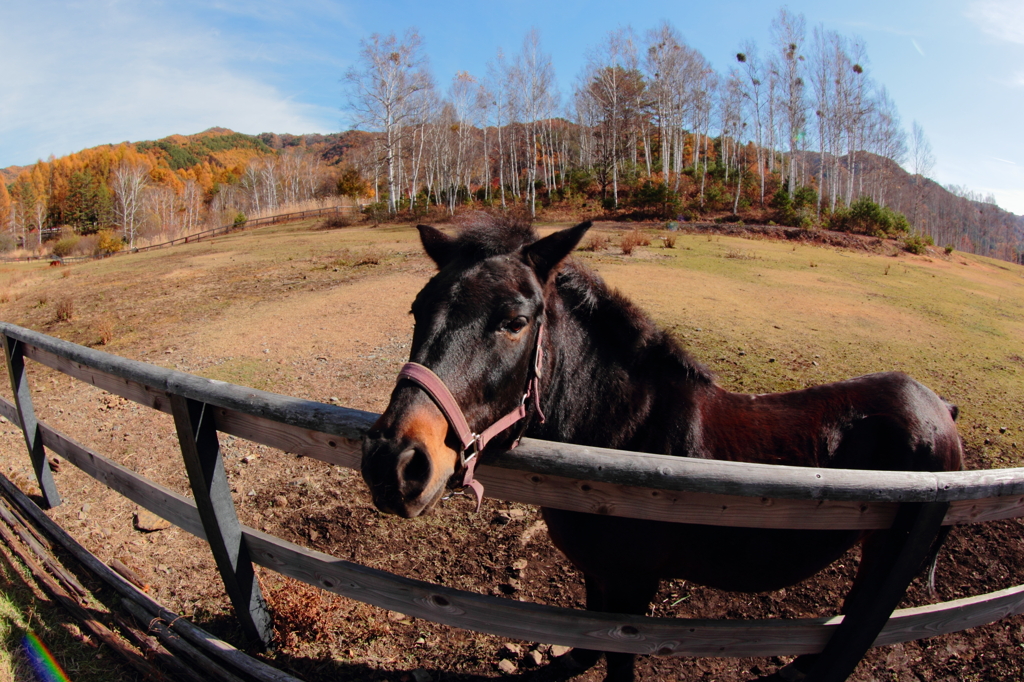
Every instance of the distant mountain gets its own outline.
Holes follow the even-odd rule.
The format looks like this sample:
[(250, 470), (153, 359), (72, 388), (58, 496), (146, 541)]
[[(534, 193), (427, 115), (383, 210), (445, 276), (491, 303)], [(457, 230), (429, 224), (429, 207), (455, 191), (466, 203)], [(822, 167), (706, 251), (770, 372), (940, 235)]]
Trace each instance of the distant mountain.
[[(1011, 261), (1020, 260), (1024, 244), (1024, 218), (990, 203), (956, 193), (928, 178), (912, 175), (890, 159), (860, 151), (855, 158), (856, 168), (854, 197), (864, 192), (876, 201), (904, 214), (916, 229), (931, 236), (938, 246), (952, 245), (956, 249)], [(805, 175), (819, 177), (820, 159), (818, 153), (806, 152), (801, 157)], [(843, 180), (847, 180), (851, 160), (843, 156), (837, 160)], [(828, 170), (834, 168), (832, 157), (825, 156), (826, 175), (825, 182), (829, 182)]]

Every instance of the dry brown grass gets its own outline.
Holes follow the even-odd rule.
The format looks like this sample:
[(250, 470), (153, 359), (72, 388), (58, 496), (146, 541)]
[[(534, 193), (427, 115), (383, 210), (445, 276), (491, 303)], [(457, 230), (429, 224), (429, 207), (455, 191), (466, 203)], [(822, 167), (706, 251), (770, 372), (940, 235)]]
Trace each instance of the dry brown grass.
[(99, 343), (102, 345), (109, 345), (113, 340), (115, 336), (115, 332), (116, 328), (114, 319), (109, 316), (103, 316), (96, 323), (96, 330), (99, 336)]
[(579, 248), (581, 251), (596, 252), (605, 251), (609, 247), (610, 241), (609, 236), (602, 234), (592, 234), (586, 244)]
[[(961, 431), (970, 446), (999, 463), (1016, 455), (1022, 421), (1018, 402), (991, 398), (1018, 393), (1024, 345), (1019, 272), (970, 255), (954, 262), (928, 262), (904, 255), (896, 259), (767, 241), (757, 243), (758, 260), (751, 264), (723, 258), (724, 248), (750, 249), (749, 241), (679, 234), (675, 250), (658, 250), (659, 259), (589, 258), (605, 280), (633, 300), (711, 366), (727, 389), (758, 392), (793, 389), (879, 370), (898, 369), (910, 372), (962, 407)], [(409, 227), (316, 231), (313, 220), (302, 226), (275, 226), (207, 243), (74, 266), (78, 317), (89, 322), (113, 310), (119, 325), (112, 352), (285, 394), (376, 411), (384, 409), (397, 371), (408, 357), (409, 303), (434, 271)], [(410, 524), (374, 513), (357, 473), (341, 475), (318, 463), (261, 450), (238, 439), (227, 444), (243, 522), (312, 548), (419, 579), (437, 580), (435, 572), (447, 571), (452, 556), (436, 552), (457, 537), (478, 537), (483, 526), (455, 523), (456, 509)], [(282, 642), (298, 642), (303, 658), (286, 652), (277, 662), (287, 666), (345, 656), (345, 666), (309, 675), (311, 679), (398, 679), (413, 665), (493, 677), (493, 656), (502, 643), (497, 638), (455, 631), (417, 619), (395, 620), (373, 608), (342, 600), (274, 576), (264, 591), (273, 603)], [(134, 545), (130, 521), (110, 539), (90, 534), (104, 526), (94, 486), (85, 493), (85, 476), (68, 467), (60, 473), (62, 493), (75, 500), (55, 512), (99, 554), (143, 556), (163, 600), (182, 613), (220, 613), (229, 608), (221, 587), (204, 588), (191, 561), (202, 553), (168, 530), (160, 541)], [(150, 475), (181, 492), (184, 479), (169, 416), (154, 412), (135, 417), (153, 425), (110, 431), (108, 422), (130, 425), (131, 407), (98, 410), (81, 396), (95, 389), (84, 384), (75, 395), (83, 416), (53, 414), (58, 406), (70, 412), (66, 393), (40, 377), (39, 414), (133, 468), (161, 467)], [(24, 265), (31, 281), (16, 289), (2, 316), (51, 333), (52, 310), (32, 307), (42, 288), (52, 286), (58, 274), (42, 266)], [(525, 598), (564, 606), (583, 596), (573, 577), (554, 592), (539, 591), (555, 573), (543, 561), (553, 552), (541, 533), (531, 555)], [(483, 551), (518, 544), (525, 522), (488, 526)], [(502, 573), (445, 572), (452, 585), (485, 592), (504, 578)], [(252, 505), (294, 488), (297, 477), (307, 478), (301, 503), (264, 515), (265, 508)], [(354, 264), (373, 249), (386, 257), (384, 266), (335, 270), (324, 265), (344, 252)], [(299, 530), (312, 512), (338, 532), (312, 542)], [(96, 324), (61, 326), (55, 333), (84, 344), (95, 340)], [(26, 467), (23, 442), (10, 435), (4, 465)], [(647, 679), (673, 679), (683, 663), (648, 659), (666, 674), (647, 674)], [(80, 503), (89, 500), (96, 518), (79, 522)], [(240, 463), (246, 453), (258, 453), (262, 468)], [(984, 432), (987, 425), (1010, 427), (1008, 435)], [(204, 576), (217, 580), (212, 560), (206, 559)], [(822, 266), (808, 269), (809, 255)], [(125, 502), (117, 513), (130, 519)]]
[(56, 306), (56, 320), (59, 322), (69, 322), (74, 318), (75, 308), (74, 300), (70, 296), (66, 296), (58, 300)]
[(280, 576), (281, 581), (273, 588), (263, 590), (266, 600), (274, 615), (275, 638), (279, 644), (292, 647), (304, 642), (324, 642), (331, 643), (335, 641), (335, 626), (332, 616), (341, 604), (341, 598), (309, 585), (291, 578)]
[(341, 214), (336, 214), (325, 219), (319, 224), (318, 229), (326, 229), (324, 230), (344, 228), (352, 226), (354, 222), (353, 218), (349, 215)]
[(648, 236), (640, 230), (634, 229), (624, 234), (620, 241), (620, 247), (624, 255), (631, 255), (636, 247), (650, 245), (650, 240)]
[(735, 249), (731, 248), (726, 250), (722, 257), (729, 259), (746, 260), (753, 260), (757, 259), (757, 255), (755, 253), (746, 251), (741, 249)]

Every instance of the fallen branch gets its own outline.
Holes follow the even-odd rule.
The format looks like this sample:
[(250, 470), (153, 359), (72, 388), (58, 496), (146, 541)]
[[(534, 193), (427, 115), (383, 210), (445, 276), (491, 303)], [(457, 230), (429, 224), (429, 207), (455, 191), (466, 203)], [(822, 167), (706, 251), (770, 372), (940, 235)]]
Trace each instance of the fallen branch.
[(0, 473), (0, 489), (36, 524), (54, 540), (99, 578), (122, 596), (126, 603), (130, 601), (142, 607), (148, 615), (147, 620), (157, 617), (170, 624), (171, 630), (216, 659), (261, 682), (301, 682), (299, 679), (249, 656), (231, 645), (219, 639), (185, 619), (167, 609), (138, 589), (83, 547), (58, 524), (51, 519), (30, 499), (7, 478)]
[(167, 648), (188, 659), (192, 665), (213, 679), (223, 682), (243, 682), (240, 678), (233, 674), (201, 652), (197, 648), (169, 629), (168, 624), (160, 618), (149, 617), (143, 608), (131, 601), (123, 600), (122, 605), (134, 618), (146, 624), (147, 631), (155, 634)]
[(126, 637), (130, 640), (152, 660), (158, 661), (172, 671), (175, 676), (189, 682), (209, 682), (206, 678), (199, 674), (169, 651), (154, 637), (143, 632), (138, 629), (137, 621), (132, 618), (124, 616), (118, 613), (114, 613), (114, 619)]
[(40, 543), (25, 522), (8, 507), (8, 502), (4, 499), (0, 505), (0, 516), (35, 554), (53, 574), (80, 597), (84, 599), (88, 594), (88, 590), (79, 582), (77, 578), (66, 569), (51, 555), (49, 550)]
[(24, 564), (43, 588), (49, 594), (84, 625), (86, 629), (123, 658), (133, 667), (147, 678), (159, 682), (170, 682), (164, 674), (149, 663), (145, 658), (129, 645), (121, 641), (118, 636), (99, 621), (50, 576), (30, 555), (30, 550), (20, 542), (6, 525), (0, 523), (0, 537), (4, 540), (8, 547)]

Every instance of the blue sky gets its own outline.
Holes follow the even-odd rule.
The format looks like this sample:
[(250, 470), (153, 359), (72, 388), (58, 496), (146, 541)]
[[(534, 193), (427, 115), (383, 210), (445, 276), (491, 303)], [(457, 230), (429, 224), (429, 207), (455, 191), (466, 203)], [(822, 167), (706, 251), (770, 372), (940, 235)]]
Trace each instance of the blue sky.
[[(348, 128), (340, 77), (358, 55), (359, 41), (373, 33), (401, 33), (412, 26), (420, 30), (436, 81), (444, 89), (458, 70), (481, 76), (498, 47), (514, 54), (530, 27), (538, 27), (544, 49), (550, 52), (564, 99), (590, 51), (612, 30), (629, 24), (640, 34), (667, 19), (722, 72), (729, 68), (740, 45), (749, 38), (768, 51), (770, 23), (781, 5), (750, 0), (652, 2), (645, 0), (586, 2), (447, 2), (296, 0), (222, 0), (211, 2), (136, 0), (33, 1), (0, 3), (0, 53), (5, 57), (0, 85), (0, 166), (21, 165), (103, 143), (156, 138), (222, 126), (245, 132), (333, 132)], [(933, 178), (995, 195), (1000, 206), (1024, 215), (1024, 135), (1019, 134), (1024, 104), (1024, 0), (803, 0), (785, 4), (791, 12), (804, 14), (809, 28), (817, 24), (866, 41), (871, 76), (886, 86), (896, 102), (907, 130), (915, 119), (923, 125), (937, 157)]]

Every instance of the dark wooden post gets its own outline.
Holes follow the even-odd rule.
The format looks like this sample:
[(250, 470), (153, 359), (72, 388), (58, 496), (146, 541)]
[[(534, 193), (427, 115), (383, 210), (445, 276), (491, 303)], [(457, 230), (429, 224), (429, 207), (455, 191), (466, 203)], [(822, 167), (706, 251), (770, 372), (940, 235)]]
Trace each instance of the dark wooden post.
[(880, 556), (870, 572), (864, 577), (858, 594), (848, 608), (843, 620), (816, 659), (807, 677), (807, 682), (842, 682), (848, 678), (868, 650), (903, 597), (909, 584), (920, 571), (931, 552), (941, 529), (942, 522), (949, 508), (949, 502), (902, 503), (892, 526), (886, 533)]
[(38, 422), (34, 413), (21, 342), (2, 333), (2, 339), (6, 361), (21, 427), (38, 484), (40, 488), (45, 508), (52, 508), (61, 504), (62, 500), (57, 490), (49, 464), (46, 457)]
[(172, 394), (170, 401), (180, 445), (194, 497), (202, 522), (204, 530), (229, 596), (245, 634), (253, 643), (263, 646), (269, 645), (273, 635), (271, 617), (261, 592), (235, 510), (221, 455), (212, 408), (203, 403)]

